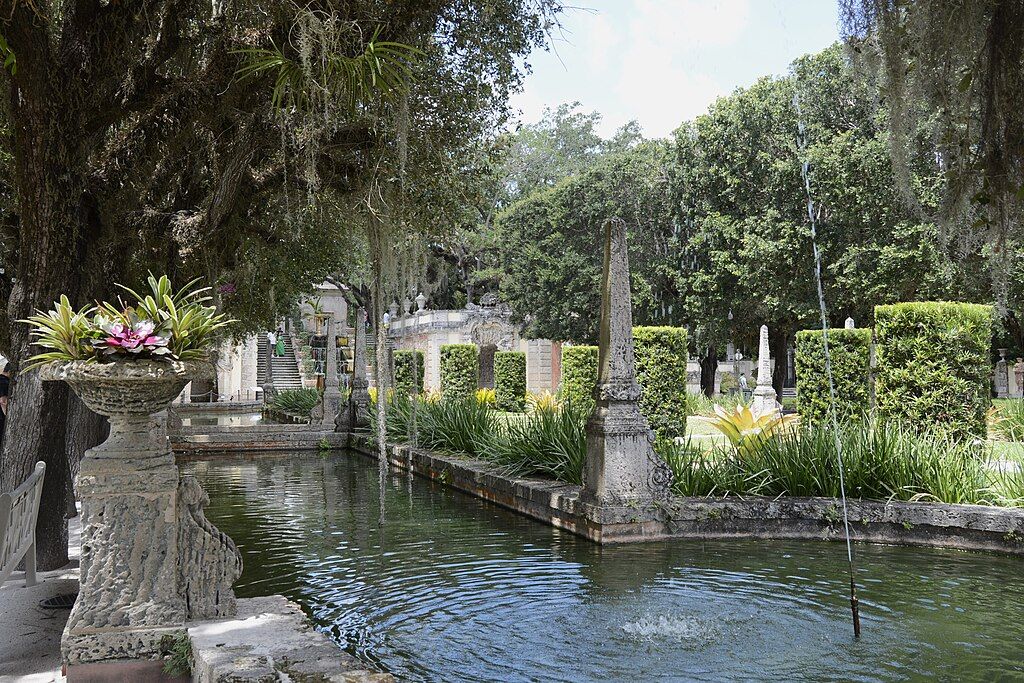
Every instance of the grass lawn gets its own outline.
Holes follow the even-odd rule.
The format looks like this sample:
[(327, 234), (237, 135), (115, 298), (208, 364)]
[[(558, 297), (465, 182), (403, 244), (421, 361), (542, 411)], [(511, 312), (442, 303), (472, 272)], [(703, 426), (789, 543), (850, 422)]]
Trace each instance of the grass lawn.
[(997, 459), (1013, 460), (1024, 463), (1024, 443), (1020, 442), (996, 441), (991, 441), (992, 453)]

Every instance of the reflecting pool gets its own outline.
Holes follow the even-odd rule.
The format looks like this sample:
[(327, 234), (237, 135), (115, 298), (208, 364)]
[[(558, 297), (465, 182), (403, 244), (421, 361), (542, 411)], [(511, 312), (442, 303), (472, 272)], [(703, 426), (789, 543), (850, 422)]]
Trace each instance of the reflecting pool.
[(234, 539), (244, 556), (245, 570), (235, 589), (241, 597), (282, 593), (300, 604), (343, 649), (405, 680), (456, 681), (859, 680), (1017, 680), (1024, 677), (1024, 562), (1015, 558), (952, 551), (856, 545), (864, 636), (856, 642), (851, 634), (844, 546), (836, 543), (752, 541), (681, 541), (601, 547), (434, 483), (393, 473), (384, 485), (385, 520), (381, 523), (377, 463), (355, 454), (292, 454), (250, 457), (221, 456), (183, 463), (182, 470), (196, 474), (212, 498), (207, 517)]

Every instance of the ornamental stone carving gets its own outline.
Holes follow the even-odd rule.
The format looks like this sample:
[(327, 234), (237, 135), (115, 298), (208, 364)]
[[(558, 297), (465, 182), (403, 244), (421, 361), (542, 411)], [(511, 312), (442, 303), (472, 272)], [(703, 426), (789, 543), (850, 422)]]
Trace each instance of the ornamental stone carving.
[(241, 559), (232, 541), (206, 520), (201, 509), (208, 499), (196, 481), (181, 481), (167, 437), (165, 409), (191, 379), (211, 378), (214, 368), (206, 362), (133, 360), (104, 363), (79, 361), (46, 365), (40, 371), (43, 381), (67, 381), (90, 409), (109, 418), (111, 432), (106, 442), (85, 452), (78, 477), (83, 523), (79, 595), (73, 607), (62, 640), (62, 654), (68, 665), (110, 659), (158, 657), (162, 637), (183, 632), (185, 621), (194, 617), (231, 616), (236, 605), (231, 586), (241, 571)]
[(586, 425), (587, 450), (584, 472), (583, 501), (589, 506), (587, 514), (600, 516), (600, 509), (612, 507), (639, 508), (649, 507), (668, 497), (671, 472), (653, 450), (654, 435), (639, 408), (640, 386), (636, 383), (632, 325), (630, 280), (625, 225), (620, 219), (605, 223), (605, 249), (602, 288), (602, 305), (600, 322), (598, 382), (594, 392), (596, 406)]

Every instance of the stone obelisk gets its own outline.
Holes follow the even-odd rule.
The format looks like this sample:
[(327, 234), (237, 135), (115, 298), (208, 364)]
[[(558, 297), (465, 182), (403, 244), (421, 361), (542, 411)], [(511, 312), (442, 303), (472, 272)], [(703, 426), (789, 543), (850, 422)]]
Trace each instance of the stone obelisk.
[(670, 475), (666, 475), (667, 468), (653, 450), (653, 432), (639, 408), (640, 388), (636, 380), (631, 307), (631, 297), (625, 223), (617, 219), (604, 223), (605, 241), (600, 324), (598, 381), (595, 390), (596, 406), (586, 425), (587, 448), (582, 491), (583, 501), (597, 507), (644, 507), (666, 495)]
[(369, 428), (369, 414), (370, 397), (368, 389), (369, 385), (366, 372), (366, 328), (367, 316), (365, 308), (360, 307), (356, 310), (354, 337), (353, 370), (349, 400), (338, 413), (335, 422), (335, 428), (337, 432), (349, 432)]
[(755, 413), (762, 414), (773, 412), (779, 412), (779, 406), (776, 393), (772, 383), (772, 371), (769, 344), (769, 331), (767, 325), (762, 325), (760, 329), (760, 341), (759, 346), (757, 383), (753, 396), (751, 408)]

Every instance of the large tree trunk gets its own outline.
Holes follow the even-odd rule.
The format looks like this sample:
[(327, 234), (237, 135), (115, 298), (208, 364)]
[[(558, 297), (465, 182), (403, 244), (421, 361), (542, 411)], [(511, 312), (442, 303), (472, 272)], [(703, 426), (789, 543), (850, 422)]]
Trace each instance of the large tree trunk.
[(715, 346), (708, 346), (699, 361), (700, 367), (700, 384), (702, 392), (709, 398), (713, 398), (715, 387), (715, 377), (718, 365), (717, 352)]
[(769, 342), (770, 356), (776, 360), (772, 375), (772, 382), (778, 401), (782, 403), (783, 389), (786, 375), (788, 359), (788, 346), (790, 335), (789, 330), (780, 326), (771, 326), (769, 334)]
[(72, 392), (69, 396), (68, 401), (66, 439), (66, 452), (69, 470), (69, 480), (68, 517), (77, 515), (75, 504), (77, 497), (74, 485), (85, 450), (97, 446), (105, 440), (109, 433), (109, 424), (106, 418), (93, 412)]
[[(17, 75), (12, 78), (10, 111), (13, 124), (15, 177), (20, 213), (20, 224), (16, 280), (8, 305), (8, 321), (23, 320), (36, 309), (47, 309), (63, 292), (76, 302), (79, 227), (83, 212), (81, 202), (85, 165), (75, 144), (77, 127), (69, 114), (75, 107), (65, 105), (74, 85), (56, 82), (63, 76), (54, 69), (47, 37), (29, 8), (19, 3), (6, 37), (18, 57)], [(0, 490), (10, 490), (23, 482), (40, 459), (47, 467), (37, 526), (37, 557), (39, 569), (55, 569), (68, 563), (66, 514), (69, 472), (65, 442), (68, 388), (64, 383), (42, 383), (36, 371), (20, 372), (31, 352), (28, 326), (14, 323), (11, 333), (11, 348), (15, 369), (0, 470)]]

